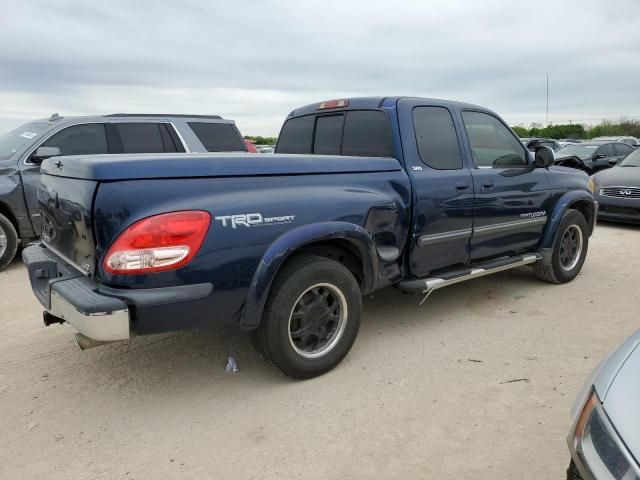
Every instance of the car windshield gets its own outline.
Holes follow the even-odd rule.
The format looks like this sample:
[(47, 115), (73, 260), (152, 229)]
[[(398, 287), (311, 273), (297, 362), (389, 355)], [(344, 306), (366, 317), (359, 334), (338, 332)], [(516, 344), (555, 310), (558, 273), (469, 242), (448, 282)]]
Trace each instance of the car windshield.
[(557, 152), (557, 158), (560, 158), (570, 156), (576, 156), (581, 159), (586, 159), (592, 156), (595, 151), (598, 147), (598, 145), (584, 145), (576, 144), (564, 147)]
[(626, 167), (640, 167), (640, 149), (636, 149), (631, 153), (623, 160), (619, 163), (619, 166)]
[(27, 145), (31, 144), (40, 134), (48, 128), (48, 124), (44, 123), (28, 123), (0, 137), (0, 160), (8, 160), (17, 152)]

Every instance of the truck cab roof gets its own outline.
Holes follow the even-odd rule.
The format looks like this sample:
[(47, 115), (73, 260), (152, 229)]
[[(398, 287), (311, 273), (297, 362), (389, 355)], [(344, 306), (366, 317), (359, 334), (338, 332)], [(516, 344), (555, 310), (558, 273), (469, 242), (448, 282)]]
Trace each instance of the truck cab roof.
[[(385, 107), (394, 107), (399, 100), (420, 98), (441, 105), (450, 105), (459, 108), (465, 108), (486, 110), (485, 108), (472, 104), (444, 99), (426, 98), (407, 96), (376, 96), (374, 97), (355, 97), (333, 100), (306, 105), (291, 111), (287, 118), (319, 113), (319, 111), (324, 110), (328, 113), (333, 111), (379, 109)], [(331, 102), (345, 102), (333, 108), (329, 107), (321, 108), (322, 104), (331, 104)]]

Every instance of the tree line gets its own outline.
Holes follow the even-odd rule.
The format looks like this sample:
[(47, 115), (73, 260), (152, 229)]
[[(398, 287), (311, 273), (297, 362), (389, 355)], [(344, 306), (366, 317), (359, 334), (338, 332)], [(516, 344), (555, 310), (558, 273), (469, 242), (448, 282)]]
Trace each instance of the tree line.
[(563, 124), (551, 125), (544, 127), (539, 124), (533, 124), (529, 129), (518, 125), (511, 128), (521, 137), (539, 137), (559, 139), (565, 138), (580, 139), (588, 139), (601, 136), (633, 136), (640, 139), (640, 121), (636, 120), (622, 120), (618, 123), (605, 120), (598, 124), (593, 126), (586, 127), (580, 124)]

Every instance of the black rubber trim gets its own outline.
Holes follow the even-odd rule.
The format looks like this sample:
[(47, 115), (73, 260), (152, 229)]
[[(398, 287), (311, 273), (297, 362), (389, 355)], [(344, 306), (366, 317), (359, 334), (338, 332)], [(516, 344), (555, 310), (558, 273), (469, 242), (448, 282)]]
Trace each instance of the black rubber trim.
[(156, 117), (177, 118), (190, 118), (205, 119), (222, 120), (222, 117), (218, 115), (199, 115), (177, 114), (135, 114), (118, 113), (114, 114), (103, 115), (104, 117), (113, 118), (111, 117), (124, 118), (133, 118)]
[(420, 236), (417, 241), (417, 245), (420, 247), (453, 240), (469, 238), (472, 236), (473, 230), (470, 228), (466, 229), (440, 233), (436, 234), (424, 235)]
[(108, 287), (102, 285), (98, 286), (98, 292), (105, 296), (116, 297), (134, 305), (138, 308), (152, 307), (176, 303), (201, 299), (210, 295), (213, 290), (213, 285), (209, 283), (198, 284), (169, 287), (145, 289), (126, 290)]
[(521, 220), (477, 227), (473, 227), (473, 236), (488, 235), (505, 232), (506, 231), (516, 231), (525, 228), (546, 224), (547, 222), (547, 216), (544, 217)]
[(102, 295), (96, 291), (96, 284), (91, 280), (82, 276), (57, 282), (50, 288), (54, 291), (74, 307), (82, 314), (87, 315), (102, 313), (109, 313), (118, 311), (127, 310), (127, 304), (123, 301), (117, 298)]

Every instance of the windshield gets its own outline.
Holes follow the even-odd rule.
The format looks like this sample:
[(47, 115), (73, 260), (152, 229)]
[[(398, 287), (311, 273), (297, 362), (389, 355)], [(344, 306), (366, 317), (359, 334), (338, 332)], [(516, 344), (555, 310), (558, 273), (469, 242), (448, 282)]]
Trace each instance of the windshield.
[(44, 123), (28, 123), (0, 137), (0, 160), (9, 160), (13, 155), (24, 147), (34, 142), (39, 135), (48, 128), (48, 124)]
[(636, 149), (625, 158), (619, 164), (619, 166), (630, 167), (640, 167), (640, 150)]
[(570, 156), (576, 156), (581, 159), (585, 159), (590, 158), (598, 147), (598, 145), (583, 145), (578, 144), (574, 145), (569, 145), (560, 149), (557, 153), (557, 158), (560, 158)]

